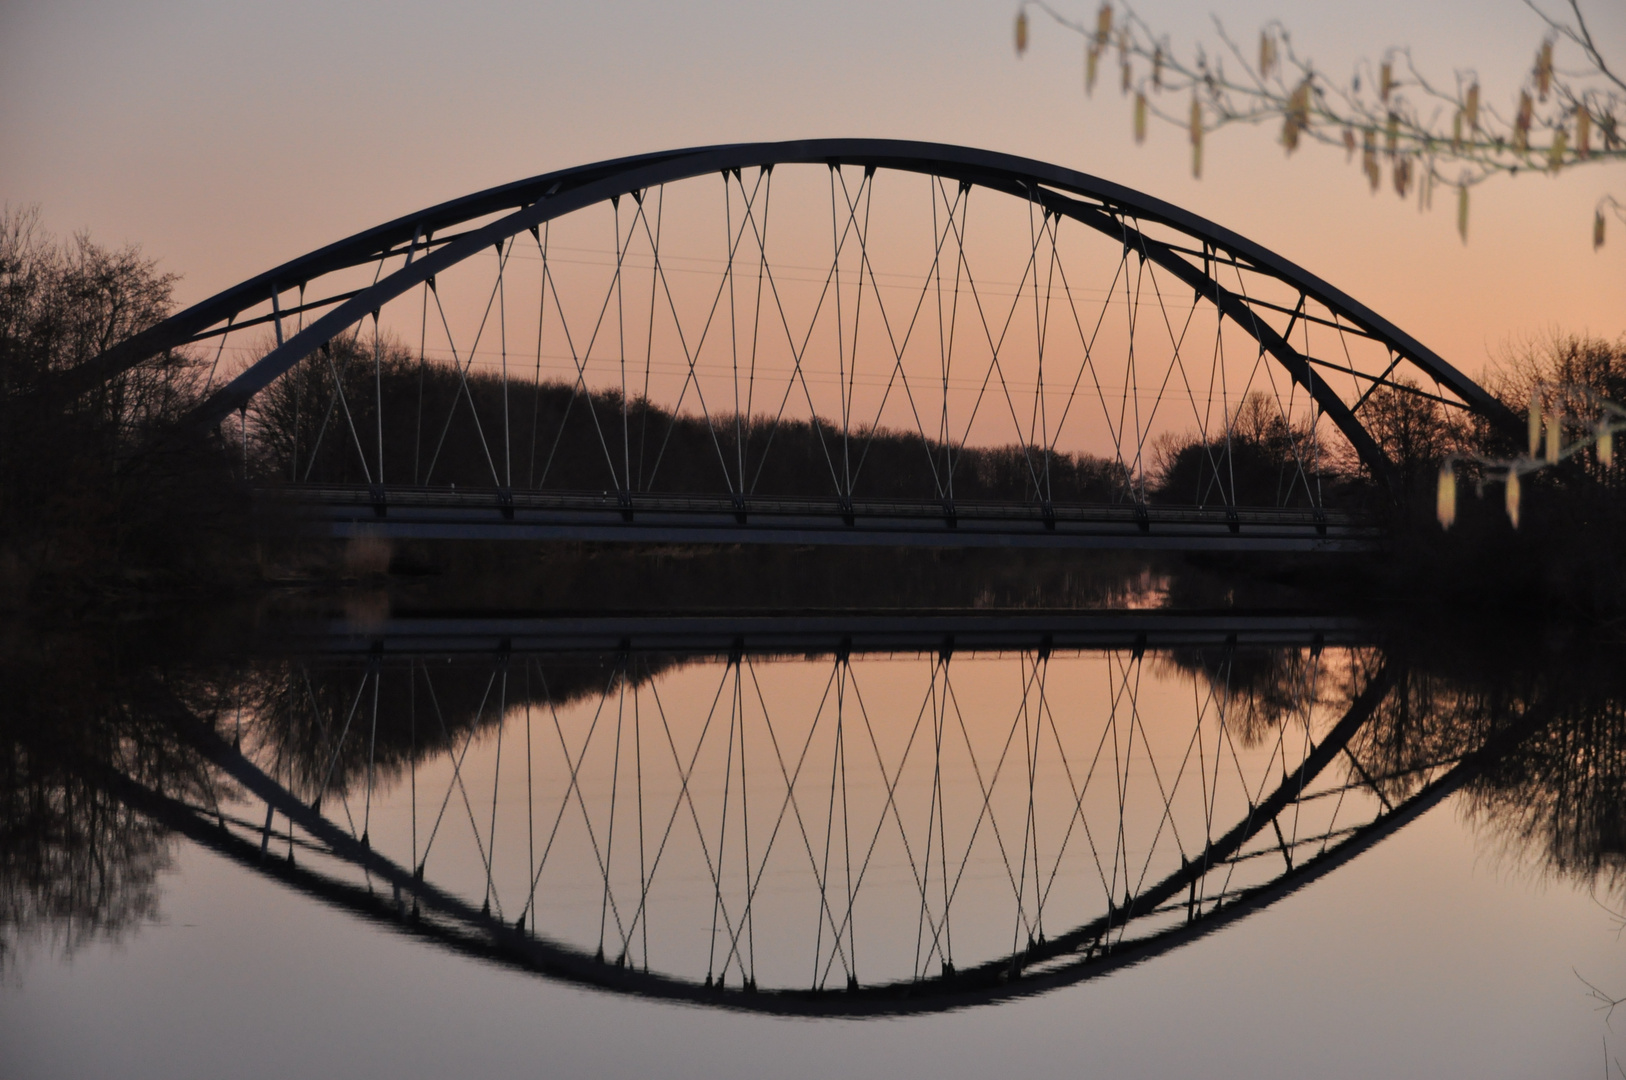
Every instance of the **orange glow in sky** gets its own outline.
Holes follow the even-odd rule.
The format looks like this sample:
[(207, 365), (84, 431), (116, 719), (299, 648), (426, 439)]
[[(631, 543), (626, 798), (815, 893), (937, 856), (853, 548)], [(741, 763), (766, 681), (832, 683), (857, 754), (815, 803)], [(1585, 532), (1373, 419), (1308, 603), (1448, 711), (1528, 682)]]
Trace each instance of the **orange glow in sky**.
[[(286, 259), (415, 208), (520, 177), (618, 155), (707, 143), (820, 136), (896, 137), (962, 143), (1060, 163), (1153, 193), (1251, 237), (1340, 287), (1472, 374), (1509, 346), (1555, 329), (1618, 337), (1626, 328), (1626, 225), (1597, 253), (1590, 246), (1591, 210), (1602, 193), (1626, 197), (1626, 170), (1617, 165), (1493, 180), (1475, 191), (1469, 244), (1458, 242), (1449, 198), (1428, 213), (1384, 187), (1376, 195), (1340, 151), (1309, 146), (1289, 161), (1270, 130), (1225, 130), (1210, 137), (1203, 180), (1191, 179), (1184, 134), (1154, 124), (1144, 148), (1133, 145), (1129, 103), (1110, 86), (1084, 98), (1077, 38), (1037, 21), (1025, 59), (1011, 51), (1009, 2), (629, 5), (476, 3), (454, 9), (424, 3), (233, 5), (173, 0), (116, 7), (23, 0), (0, 8), (0, 192), (10, 205), (37, 204), (56, 233), (85, 229), (102, 242), (135, 242), (183, 277), (178, 298), (191, 303)], [(1243, 40), (1271, 17), (1284, 17), (1300, 52), (1336, 74), (1394, 44), (1409, 44), (1423, 70), (1475, 69), (1491, 97), (1512, 95), (1541, 35), (1537, 18), (1515, 0), (1384, 2), (1284, 12), (1262, 4), (1152, 0), (1136, 10), (1182, 45), (1215, 39), (1210, 12)], [(1585, 4), (1603, 52), (1626, 59), (1626, 8)]]

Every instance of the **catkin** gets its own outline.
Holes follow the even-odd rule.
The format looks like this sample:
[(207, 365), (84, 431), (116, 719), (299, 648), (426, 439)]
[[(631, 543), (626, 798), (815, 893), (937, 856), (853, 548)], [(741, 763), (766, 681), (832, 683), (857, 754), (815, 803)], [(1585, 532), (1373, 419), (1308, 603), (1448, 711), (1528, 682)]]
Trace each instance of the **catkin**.
[(1561, 127), (1555, 131), (1548, 153), (1548, 167), (1550, 172), (1555, 174), (1560, 171), (1567, 147), (1567, 132), (1565, 128)]
[(1441, 466), (1439, 474), (1437, 492), (1437, 516), (1442, 528), (1451, 529), (1456, 517), (1456, 481), (1452, 464), (1448, 459)]
[(1289, 100), (1289, 107), (1284, 125), (1283, 140), (1289, 152), (1297, 148), (1299, 132), (1308, 129), (1312, 86), (1310, 79), (1306, 78), (1295, 89)]

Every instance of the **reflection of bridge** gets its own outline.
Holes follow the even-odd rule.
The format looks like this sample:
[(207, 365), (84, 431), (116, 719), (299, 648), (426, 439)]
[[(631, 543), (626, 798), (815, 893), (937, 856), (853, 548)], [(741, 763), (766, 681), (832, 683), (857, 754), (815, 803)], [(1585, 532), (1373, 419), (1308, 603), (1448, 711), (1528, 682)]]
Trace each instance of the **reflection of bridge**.
[(345, 620), (294, 628), (289, 644), (301, 654), (496, 655), (515, 652), (564, 657), (579, 654), (598, 656), (637, 653), (684, 658), (739, 654), (786, 655), (905, 652), (1107, 650), (1237, 649), (1315, 649), (1373, 645), (1371, 630), (1361, 620), (1314, 614), (1201, 614), (1147, 610), (1082, 612), (907, 612), (776, 615), (768, 614), (612, 615), (536, 618), (501, 616), (395, 618), (383, 627)]
[(1035, 161), (940, 145), (862, 139), (713, 147), (649, 155), (550, 173), (425, 209), (293, 260), (198, 304), (106, 354), (89, 369), (106, 377), (162, 349), (189, 346), (213, 352), (212, 394), (193, 419), (243, 442), (244, 470), (313, 529), (340, 535), (865, 543), (930, 543), (1327, 550), (1367, 546), (1375, 537), (1359, 516), (1396, 489), (1387, 426), (1469, 412), (1505, 425), (1508, 414), (1481, 388), (1402, 331), (1312, 274), (1213, 223), (1110, 182)]
[[(808, 626), (802, 620), (592, 621), (592, 625), (421, 623), (363, 639), (346, 626), (312, 642), (319, 654), (244, 676), (252, 692), (239, 736), (195, 728), (194, 743), (245, 793), (232, 805), (187, 805), (131, 784), (122, 792), (132, 804), (209, 847), (325, 901), (470, 954), (603, 989), (763, 1012), (810, 1015), (869, 1015), (936, 1010), (1030, 994), (1107, 973), (1201, 937), (1327, 874), (1440, 801), (1479, 769), (1476, 757), (1417, 761), (1387, 773), (1366, 750), (1362, 735), (1395, 707), (1401, 675), (1358, 642), (1358, 626), (1273, 619), (1219, 623), (1151, 615), (1001, 627), (928, 618)], [(506, 649), (474, 653), (496, 633)]]

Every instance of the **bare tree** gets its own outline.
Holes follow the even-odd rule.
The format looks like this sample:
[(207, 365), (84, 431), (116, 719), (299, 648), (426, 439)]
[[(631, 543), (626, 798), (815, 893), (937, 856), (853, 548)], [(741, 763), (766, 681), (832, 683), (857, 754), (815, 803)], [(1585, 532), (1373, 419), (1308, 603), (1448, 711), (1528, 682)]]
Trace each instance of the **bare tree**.
[(163, 319), (170, 311), (175, 280), (135, 247), (105, 248), (82, 234), (62, 242), (41, 229), (37, 209), (0, 208), (0, 607), (26, 594), (37, 574), (88, 577), (117, 571), (126, 558), (151, 563), (171, 562), (212, 527), (204, 518), (221, 512), (227, 501), (217, 487), (228, 479), (217, 447), (192, 445), (157, 448), (158, 437), (194, 404), (204, 383), (206, 364), (185, 350), (167, 351), (110, 378), (80, 379), (89, 362), (113, 345)]

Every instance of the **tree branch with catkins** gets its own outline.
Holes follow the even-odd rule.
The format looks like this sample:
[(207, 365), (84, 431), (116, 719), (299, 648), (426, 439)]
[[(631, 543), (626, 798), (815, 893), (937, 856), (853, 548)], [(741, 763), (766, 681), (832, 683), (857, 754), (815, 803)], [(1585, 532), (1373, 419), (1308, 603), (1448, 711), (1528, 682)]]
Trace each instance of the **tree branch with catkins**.
[[(1245, 51), (1215, 18), (1217, 44), (1211, 55), (1200, 43), (1185, 57), (1126, 4), (1102, 3), (1092, 22), (1071, 19), (1043, 0), (1022, 0), (1016, 16), (1015, 43), (1018, 56), (1027, 51), (1030, 10), (1085, 40), (1084, 87), (1093, 95), (1102, 63), (1115, 61), (1121, 94), (1131, 96), (1135, 141), (1144, 142), (1149, 117), (1186, 129), (1192, 149), (1193, 175), (1201, 177), (1205, 135), (1230, 125), (1280, 123), (1280, 142), (1290, 155), (1306, 140), (1343, 148), (1349, 162), (1358, 160), (1374, 192), (1387, 180), (1400, 198), (1415, 196), (1421, 209), (1431, 208), (1436, 187), (1454, 189), (1458, 234), (1468, 240), (1470, 190), (1493, 176), (1626, 162), (1626, 84), (1597, 47), (1578, 0), (1568, 0), (1563, 16), (1553, 16), (1534, 0), (1524, 0), (1544, 25), (1533, 63), (1504, 109), (1482, 94), (1478, 73), (1470, 69), (1455, 70), (1450, 83), (1433, 80), (1417, 68), (1407, 47), (1390, 47), (1376, 66), (1363, 59), (1342, 82), (1328, 77), (1295, 50), (1290, 30), (1275, 20), (1260, 30), (1257, 57)], [(1591, 226), (1594, 250), (1603, 245), (1610, 216), (1626, 223), (1626, 203), (1607, 193), (1596, 204)]]

